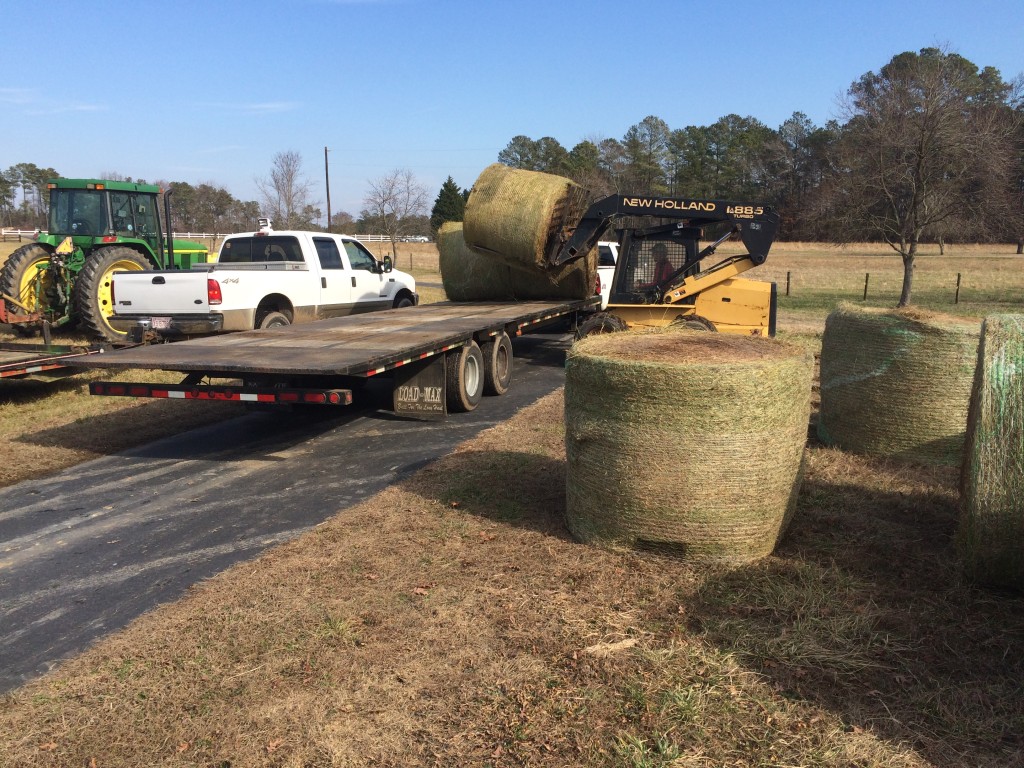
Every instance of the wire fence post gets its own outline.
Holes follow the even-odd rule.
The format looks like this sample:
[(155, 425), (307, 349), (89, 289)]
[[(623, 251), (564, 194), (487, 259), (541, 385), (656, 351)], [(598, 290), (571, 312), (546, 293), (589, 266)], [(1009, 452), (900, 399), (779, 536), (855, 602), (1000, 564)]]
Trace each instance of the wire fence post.
[(954, 303), (957, 304), (959, 303), (959, 296), (961, 284), (961, 273), (958, 272), (957, 275), (956, 283), (955, 298)]
[(785, 294), (787, 297), (790, 296), (791, 276), (791, 272), (787, 270), (786, 277), (786, 289)]
[(863, 295), (863, 300), (866, 301), (868, 293), (869, 279), (870, 276), (868, 272), (865, 275), (865, 279)]

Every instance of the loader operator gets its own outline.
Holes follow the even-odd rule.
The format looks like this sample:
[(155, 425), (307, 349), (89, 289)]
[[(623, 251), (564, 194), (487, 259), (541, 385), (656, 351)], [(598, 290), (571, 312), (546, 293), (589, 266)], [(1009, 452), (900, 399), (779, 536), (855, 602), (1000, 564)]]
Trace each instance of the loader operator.
[(669, 259), (667, 246), (663, 243), (657, 243), (652, 247), (651, 254), (654, 260), (654, 276), (652, 282), (641, 283), (639, 287), (644, 288), (653, 288), (665, 283), (674, 272), (675, 268)]

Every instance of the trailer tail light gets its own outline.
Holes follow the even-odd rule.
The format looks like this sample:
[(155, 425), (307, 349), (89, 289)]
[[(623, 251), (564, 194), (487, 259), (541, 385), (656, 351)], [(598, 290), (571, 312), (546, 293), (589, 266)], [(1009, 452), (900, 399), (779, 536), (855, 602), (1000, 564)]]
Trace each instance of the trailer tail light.
[(352, 390), (348, 389), (324, 389), (249, 387), (238, 385), (206, 385), (124, 384), (113, 382), (94, 382), (89, 385), (90, 395), (137, 397), (277, 404), (350, 405), (353, 400)]
[(209, 278), (207, 288), (209, 305), (218, 305), (222, 304), (222, 293), (221, 288), (217, 280)]

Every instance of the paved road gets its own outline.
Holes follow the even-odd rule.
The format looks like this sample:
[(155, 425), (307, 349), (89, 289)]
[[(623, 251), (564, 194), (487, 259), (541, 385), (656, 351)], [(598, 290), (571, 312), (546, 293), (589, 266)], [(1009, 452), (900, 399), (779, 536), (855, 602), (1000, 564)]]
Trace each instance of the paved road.
[[(502, 398), (485, 398), (473, 413), (455, 415), (443, 422), (405, 421), (368, 405), (332, 416), (247, 413), (231, 420), (74, 467), (54, 476), (0, 490), (0, 691), (6, 691), (38, 675), (160, 603), (176, 599), (190, 585), (298, 535), (339, 511), (406, 477), (476, 433), (503, 420), (564, 382), (563, 364), (569, 336), (540, 334), (515, 340), (516, 364), (512, 389)], [(390, 392), (380, 388), (373, 392), (379, 405)]]

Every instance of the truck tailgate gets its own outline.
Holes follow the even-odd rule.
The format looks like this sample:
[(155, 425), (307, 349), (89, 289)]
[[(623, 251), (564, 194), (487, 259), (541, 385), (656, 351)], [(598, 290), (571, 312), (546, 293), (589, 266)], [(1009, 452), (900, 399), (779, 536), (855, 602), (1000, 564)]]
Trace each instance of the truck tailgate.
[(206, 271), (171, 270), (155, 272), (148, 271), (116, 273), (113, 282), (115, 314), (132, 315), (144, 314), (149, 315), (169, 314), (177, 312), (209, 312)]

